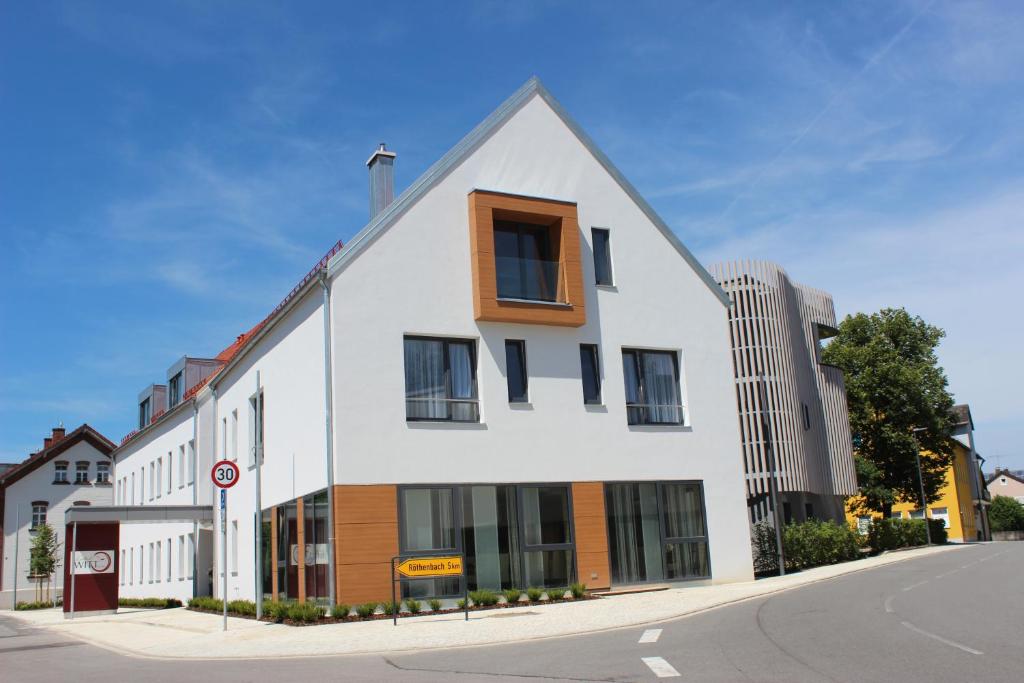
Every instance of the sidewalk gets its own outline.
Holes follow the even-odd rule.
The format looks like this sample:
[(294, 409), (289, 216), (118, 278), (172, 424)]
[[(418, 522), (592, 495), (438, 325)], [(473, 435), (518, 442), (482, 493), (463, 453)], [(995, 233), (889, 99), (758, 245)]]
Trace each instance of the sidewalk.
[(964, 551), (970, 545), (953, 545), (896, 552), (843, 564), (816, 568), (792, 575), (742, 583), (671, 589), (657, 592), (623, 595), (576, 603), (568, 602), (511, 609), (471, 612), (468, 624), (461, 613), (400, 619), (396, 628), (390, 620), (296, 627), (229, 617), (227, 633), (221, 631), (222, 616), (180, 610), (121, 610), (118, 614), (65, 620), (61, 611), (51, 610), (6, 613), (29, 624), (80, 639), (122, 654), (146, 657), (192, 659), (276, 658), (381, 653), (506, 643), (638, 626), (685, 616), (730, 603), (782, 591), (850, 573), (938, 553)]

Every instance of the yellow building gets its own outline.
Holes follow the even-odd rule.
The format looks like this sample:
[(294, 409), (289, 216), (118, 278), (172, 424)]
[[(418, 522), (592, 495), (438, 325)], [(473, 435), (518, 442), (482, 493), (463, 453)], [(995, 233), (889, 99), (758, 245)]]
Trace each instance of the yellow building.
[[(971, 450), (956, 439), (951, 439), (954, 451), (952, 464), (946, 474), (945, 482), (940, 492), (940, 498), (929, 506), (928, 517), (945, 521), (949, 542), (975, 541), (978, 537), (978, 532), (972, 494), (971, 479)], [(898, 503), (893, 506), (892, 518), (924, 518), (918, 501), (910, 503)], [(849, 523), (856, 524), (858, 529), (866, 534), (866, 527), (872, 517), (881, 517), (879, 513), (858, 517), (849, 512), (849, 508), (856, 503), (856, 497), (848, 500), (847, 518)]]

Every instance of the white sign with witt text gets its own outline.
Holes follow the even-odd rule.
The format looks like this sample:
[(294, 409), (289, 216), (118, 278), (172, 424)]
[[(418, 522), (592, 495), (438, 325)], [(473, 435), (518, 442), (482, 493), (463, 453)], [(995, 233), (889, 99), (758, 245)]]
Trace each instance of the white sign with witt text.
[(115, 568), (114, 564), (115, 550), (91, 550), (89, 551), (75, 551), (73, 557), (73, 570), (75, 575), (92, 574), (107, 574), (114, 573)]

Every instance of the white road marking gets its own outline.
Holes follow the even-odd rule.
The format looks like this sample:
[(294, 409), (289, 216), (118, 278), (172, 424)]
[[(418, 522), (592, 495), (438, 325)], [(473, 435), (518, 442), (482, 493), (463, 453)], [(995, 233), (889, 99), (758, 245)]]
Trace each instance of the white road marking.
[(913, 631), (942, 643), (956, 648), (971, 654), (978, 655), (982, 655), (985, 653), (967, 646), (926, 631), (906, 621), (901, 621), (902, 625)]
[(650, 629), (644, 631), (639, 640), (638, 643), (653, 643), (657, 642), (662, 632), (662, 629)]
[(884, 607), (886, 613), (894, 613), (894, 610), (892, 606), (892, 602), (895, 596), (890, 596), (885, 600)]
[(677, 670), (661, 657), (644, 657), (642, 660), (658, 678), (679, 677), (681, 676)]
[(919, 582), (906, 587), (902, 589), (905, 592), (909, 591), (915, 588), (925, 584), (928, 583), (928, 579), (923, 581)]

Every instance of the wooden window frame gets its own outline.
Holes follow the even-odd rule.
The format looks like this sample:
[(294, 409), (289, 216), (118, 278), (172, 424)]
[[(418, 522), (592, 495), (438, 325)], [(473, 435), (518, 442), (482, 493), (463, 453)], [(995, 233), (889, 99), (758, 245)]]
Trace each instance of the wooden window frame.
[[(537, 324), (576, 327), (584, 325), (586, 321), (585, 300), (581, 263), (577, 207), (575, 203), (478, 190), (468, 194), (470, 238), (475, 321)], [(529, 301), (501, 299), (497, 296), (497, 282), (494, 240), (494, 224), (496, 220), (548, 226), (552, 233), (552, 243), (558, 253), (559, 267), (556, 302)]]

